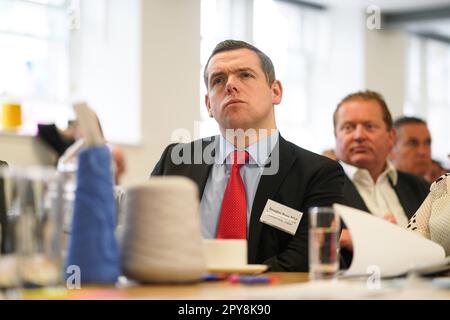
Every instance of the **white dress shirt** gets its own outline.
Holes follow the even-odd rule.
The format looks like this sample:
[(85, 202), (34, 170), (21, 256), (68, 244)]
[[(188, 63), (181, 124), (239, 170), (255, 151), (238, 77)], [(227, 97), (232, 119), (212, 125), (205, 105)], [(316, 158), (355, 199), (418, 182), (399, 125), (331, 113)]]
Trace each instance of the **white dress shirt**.
[(368, 170), (356, 167), (341, 161), (340, 162), (346, 174), (353, 183), (361, 196), (370, 212), (374, 215), (383, 218), (388, 214), (393, 214), (399, 226), (405, 227), (408, 223), (407, 217), (395, 191), (392, 186), (397, 184), (398, 175), (396, 170), (391, 163), (387, 160), (386, 168), (378, 177), (376, 182), (374, 182)]

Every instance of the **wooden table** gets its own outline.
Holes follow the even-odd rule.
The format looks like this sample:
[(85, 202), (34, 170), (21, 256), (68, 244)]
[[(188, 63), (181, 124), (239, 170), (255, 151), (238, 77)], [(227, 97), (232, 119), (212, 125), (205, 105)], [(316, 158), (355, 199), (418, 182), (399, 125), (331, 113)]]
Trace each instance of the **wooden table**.
[(343, 279), (335, 283), (331, 282), (316, 283), (308, 282), (308, 273), (277, 273), (271, 272), (264, 275), (278, 280), (267, 284), (249, 284), (233, 283), (227, 279), (216, 281), (208, 281), (184, 284), (156, 284), (113, 286), (89, 286), (85, 285), (80, 289), (69, 290), (64, 288), (56, 289), (42, 289), (24, 290), (22, 298), (29, 300), (37, 299), (90, 300), (116, 300), (136, 299), (159, 300), (268, 300), (286, 299), (291, 300), (314, 299), (441, 299), (450, 299), (450, 284), (443, 288), (432, 286), (430, 280), (418, 280), (413, 283), (404, 283), (404, 287), (394, 285), (390, 287), (383, 281), (381, 290), (370, 291), (366, 286), (366, 280), (349, 282)]
[(65, 289), (40, 289), (24, 290), (23, 299), (142, 299), (201, 300), (245, 299), (253, 292), (262, 288), (275, 287), (285, 284), (295, 283), (299, 283), (308, 281), (308, 273), (278, 272), (270, 272), (265, 274), (276, 280), (269, 284), (247, 284), (233, 283), (227, 280), (212, 281), (184, 284), (158, 284), (134, 285), (122, 287), (94, 286), (84, 286), (80, 289), (69, 290)]

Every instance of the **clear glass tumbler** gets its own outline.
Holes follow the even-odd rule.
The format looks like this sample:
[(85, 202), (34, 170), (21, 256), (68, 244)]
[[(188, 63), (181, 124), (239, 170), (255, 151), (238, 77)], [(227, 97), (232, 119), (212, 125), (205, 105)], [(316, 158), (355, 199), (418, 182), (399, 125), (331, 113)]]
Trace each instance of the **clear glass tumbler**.
[(339, 248), (340, 220), (339, 215), (335, 213), (332, 207), (313, 207), (309, 209), (309, 271), (311, 280), (328, 279), (335, 277), (339, 269)]

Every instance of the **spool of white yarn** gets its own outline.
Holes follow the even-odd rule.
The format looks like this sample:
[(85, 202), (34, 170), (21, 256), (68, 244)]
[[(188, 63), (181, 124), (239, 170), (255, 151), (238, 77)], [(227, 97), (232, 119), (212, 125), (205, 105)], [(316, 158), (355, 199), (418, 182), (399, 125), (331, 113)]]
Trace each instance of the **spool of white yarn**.
[(202, 244), (199, 209), (198, 193), (196, 185), (188, 178), (171, 176), (151, 178), (147, 183), (132, 187), (127, 189), (122, 200), (122, 207), (124, 218), (123, 230), (121, 242), (121, 258), (123, 274), (129, 278), (142, 282), (189, 282), (199, 280), (206, 272), (206, 264)]

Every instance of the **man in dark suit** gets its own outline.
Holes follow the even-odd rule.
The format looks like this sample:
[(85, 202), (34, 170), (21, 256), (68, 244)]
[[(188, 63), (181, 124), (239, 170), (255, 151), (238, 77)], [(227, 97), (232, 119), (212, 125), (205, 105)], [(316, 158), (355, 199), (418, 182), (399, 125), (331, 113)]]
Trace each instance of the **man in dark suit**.
[[(372, 91), (365, 91), (351, 94), (345, 97), (338, 105), (334, 113), (334, 128), (336, 140), (336, 155), (346, 174), (344, 188), (344, 204), (366, 211), (404, 227), (426, 197), (428, 193), (428, 184), (419, 177), (403, 172), (397, 171), (387, 158), (394, 144), (396, 131), (393, 127), (392, 118), (386, 103), (381, 95)], [(341, 245), (348, 264), (349, 262), (348, 256), (344, 251), (353, 249), (350, 236), (346, 230), (341, 235)]]
[[(151, 175), (181, 175), (194, 179), (199, 189), (202, 230), (204, 238), (240, 238), (248, 240), (248, 262), (252, 264), (259, 263), (267, 264), (272, 271), (308, 271), (308, 208), (315, 206), (329, 206), (342, 200), (343, 171), (338, 163), (303, 149), (283, 139), (276, 128), (274, 106), (281, 102), (282, 88), (280, 81), (276, 80), (274, 68), (270, 59), (262, 51), (243, 41), (227, 40), (217, 45), (209, 59), (204, 72), (205, 83), (208, 91), (205, 100), (209, 115), (218, 122), (221, 135), (195, 141), (189, 144), (174, 144), (167, 147)], [(294, 220), (294, 231), (287, 226)], [(301, 211), (292, 213), (289, 208)], [(273, 220), (265, 214), (269, 212)], [(273, 201), (266, 207), (269, 199)], [(293, 220), (287, 221), (289, 215)]]

